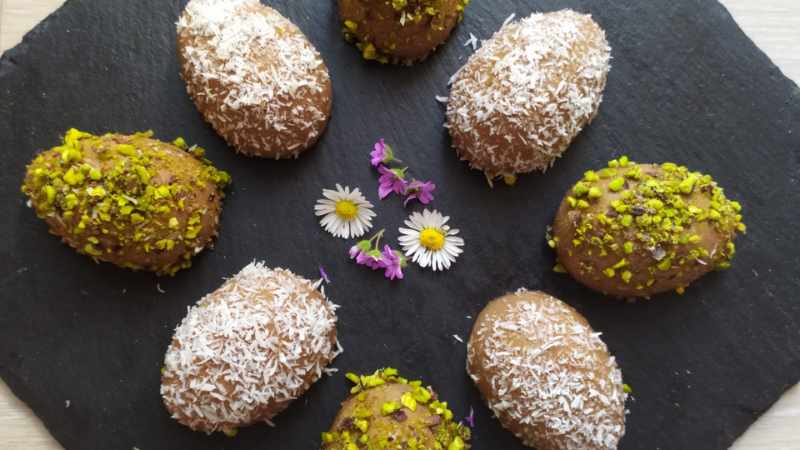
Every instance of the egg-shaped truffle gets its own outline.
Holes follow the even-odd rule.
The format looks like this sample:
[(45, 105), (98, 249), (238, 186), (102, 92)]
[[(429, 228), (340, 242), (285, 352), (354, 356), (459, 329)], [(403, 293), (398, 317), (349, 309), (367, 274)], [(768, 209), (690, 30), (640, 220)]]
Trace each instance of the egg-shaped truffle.
[(453, 29), (463, 19), (463, 12), (470, 0), (338, 0), (340, 17), (343, 24), (343, 31), (347, 40), (355, 43), (364, 58), (385, 63), (404, 64), (409, 65), (424, 59), (447, 40)]
[(201, 113), (219, 134), (237, 151), (247, 155), (279, 159), (295, 157), (316, 143), (325, 129), (331, 113), (332, 101), (332, 88), (328, 70), (319, 53), (298, 27), (275, 10), (255, 0), (191, 0), (177, 23), (177, 42), (181, 74), (186, 83), (187, 90)]
[(729, 267), (735, 252), (734, 237), (746, 230), (742, 220), (740, 203), (728, 199), (712, 177), (672, 163), (656, 164), (637, 164), (622, 156), (600, 171), (589, 171), (568, 193), (558, 210), (549, 244), (556, 249), (560, 266), (580, 282), (593, 289), (613, 296), (627, 298), (646, 297), (673, 289), (682, 294), (687, 286), (702, 276), (716, 269)]
[(389, 450), (430, 449), (469, 450), (470, 430), (454, 420), (454, 416), (447, 403), (440, 400), (432, 387), (423, 385), (421, 381), (411, 381), (399, 376), (397, 370), (387, 367), (369, 375), (358, 376), (349, 372), (346, 377), (356, 384), (351, 390), (352, 396), (344, 402), (329, 431), (322, 433), (322, 450), (354, 450), (385, 449)]
[(447, 108), (447, 124), (453, 145), (461, 159), (468, 161), (472, 168), (483, 171), (490, 180), (503, 175), (509, 181), (518, 174), (546, 170), (563, 154), (580, 131), (594, 119), (601, 103), (609, 69), (610, 49), (604, 32), (590, 16), (567, 10), (543, 14), (534, 14), (520, 21), (508, 23), (481, 47), (454, 76)]
[(313, 283), (284, 269), (269, 269), (261, 263), (251, 263), (215, 291), (207, 295), (191, 308), (177, 329), (166, 353), (162, 373), (161, 393), (165, 406), (174, 419), (193, 430), (209, 433), (221, 431), (231, 435), (238, 428), (261, 422), (269, 423), (294, 400), (301, 396), (326, 372), (326, 368), (341, 351), (337, 341), (335, 305), (330, 302)]
[(544, 293), (521, 290), (491, 301), (477, 318), (468, 344), (467, 371), (501, 424), (528, 446), (541, 450), (614, 450), (625, 431), (625, 392), (621, 372), (599, 335), (577, 311), (563, 302)]
[(223, 188), (231, 181), (228, 174), (215, 168), (203, 155), (203, 149), (196, 147), (188, 148), (182, 137), (170, 144), (153, 139), (151, 131), (132, 135), (108, 134), (97, 136), (71, 128), (66, 134), (61, 145), (39, 154), (28, 167), (22, 190), (29, 198), (29, 204), (50, 227), (50, 231), (79, 252), (99, 261), (110, 262), (122, 267), (171, 275), (180, 269), (190, 267), (192, 256), (212, 245), (217, 234), (224, 195)]

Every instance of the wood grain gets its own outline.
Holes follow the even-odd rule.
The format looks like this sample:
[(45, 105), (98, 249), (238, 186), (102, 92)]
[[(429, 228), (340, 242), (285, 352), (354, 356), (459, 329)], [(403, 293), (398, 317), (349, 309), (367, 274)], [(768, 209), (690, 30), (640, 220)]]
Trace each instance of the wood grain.
[[(800, 81), (800, 8), (800, 0), (722, 0), (745, 31), (773, 60), (789, 78)], [(800, 385), (791, 390), (734, 445), (733, 450), (800, 450)], [(9, 391), (5, 384), (0, 380), (0, 448), (7, 450), (57, 450), (62, 448), (49, 434), (39, 419)], [(0, 52), (17, 44), (25, 33), (44, 17), (62, 4), (64, 0), (0, 0)], [(64, 414), (70, 414), (66, 404)]]

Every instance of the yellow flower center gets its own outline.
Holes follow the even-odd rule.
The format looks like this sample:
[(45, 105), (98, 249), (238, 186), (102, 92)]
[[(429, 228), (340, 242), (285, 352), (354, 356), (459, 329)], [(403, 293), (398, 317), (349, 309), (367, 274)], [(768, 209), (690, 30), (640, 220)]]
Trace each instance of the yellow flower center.
[(338, 216), (347, 221), (350, 221), (356, 218), (358, 213), (358, 208), (352, 201), (346, 200), (341, 200), (336, 202), (335, 211)]
[(439, 230), (431, 228), (426, 228), (421, 231), (419, 239), (422, 246), (428, 249), (433, 251), (437, 251), (441, 250), (444, 246), (445, 240), (445, 235)]

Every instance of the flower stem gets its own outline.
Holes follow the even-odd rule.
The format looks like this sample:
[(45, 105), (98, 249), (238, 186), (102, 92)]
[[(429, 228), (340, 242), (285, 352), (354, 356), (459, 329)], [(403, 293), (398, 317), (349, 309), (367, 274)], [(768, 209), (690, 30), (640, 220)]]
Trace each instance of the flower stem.
[[(380, 241), (384, 234), (385, 230), (386, 229), (382, 229), (376, 233), (369, 241), (371, 245), (371, 248), (375, 249), (379, 248)], [(375, 241), (374, 245), (373, 241)]]

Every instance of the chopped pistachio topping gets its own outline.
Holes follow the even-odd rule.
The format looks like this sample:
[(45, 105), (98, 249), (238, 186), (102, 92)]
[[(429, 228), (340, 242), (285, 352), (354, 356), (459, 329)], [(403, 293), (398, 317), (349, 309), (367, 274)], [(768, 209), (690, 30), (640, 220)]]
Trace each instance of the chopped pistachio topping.
[(173, 145), (174, 145), (179, 148), (185, 150), (189, 147), (183, 137), (178, 137), (173, 141)]
[(511, 174), (512, 175), (504, 175), (503, 178), (504, 183), (509, 186), (513, 186), (517, 183), (518, 179), (519, 178), (515, 175)]
[(345, 20), (344, 23), (345, 28), (350, 32), (355, 32), (358, 28), (358, 24), (355, 22), (351, 20)]
[[(368, 375), (358, 375), (350, 372), (345, 375), (355, 386), (351, 391), (355, 396), (350, 400), (356, 402), (349, 416), (337, 421), (338, 425), (332, 430), (321, 434), (322, 446), (323, 450), (362, 450), (400, 448), (412, 450), (434, 449), (445, 450), (469, 450), (470, 430), (462, 424), (454, 422), (453, 413), (446, 402), (439, 401), (430, 387), (424, 387), (421, 381), (411, 381), (400, 376), (395, 369), (385, 368)], [(397, 399), (386, 399), (382, 396), (374, 397), (369, 396), (371, 390), (387, 384), (395, 384), (408, 386)], [(374, 398), (385, 399), (379, 404), (374, 403)]]
[(412, 411), (416, 411), (417, 403), (413, 396), (411, 392), (408, 392), (403, 394), (401, 398), (401, 402), (402, 406), (407, 408)]
[(388, 415), (392, 414), (400, 409), (402, 406), (399, 402), (393, 401), (389, 401), (391, 402), (386, 402), (382, 405), (381, 410), (382, 414), (384, 415)]
[(587, 184), (582, 182), (578, 182), (573, 188), (572, 191), (575, 196), (580, 197), (581, 197), (588, 194), (589, 190), (589, 188)]
[[(602, 170), (585, 172), (583, 178), (574, 185), (565, 200), (574, 220), (574, 235), (565, 249), (572, 256), (584, 257), (591, 262), (581, 262), (581, 272), (619, 279), (625, 284), (640, 290), (654, 285), (659, 272), (678, 273), (695, 264), (723, 269), (729, 267), (736, 250), (732, 241), (738, 233), (745, 233), (746, 227), (742, 222), (740, 203), (727, 199), (723, 191), (710, 176), (690, 171), (685, 167), (672, 163), (665, 163), (659, 166), (637, 164), (624, 157), (609, 162)], [(719, 237), (722, 243), (719, 249), (708, 248), (708, 239), (704, 240), (699, 231), (708, 228), (697, 228), (706, 223)], [(605, 265), (597, 268), (591, 261), (601, 257)], [(592, 205), (609, 205), (605, 212)], [(650, 266), (641, 267), (641, 260), (651, 261)], [(558, 248), (552, 240), (548, 236), (548, 246)], [(555, 270), (564, 269), (559, 263)]]
[(619, 177), (611, 181), (608, 185), (609, 189), (613, 192), (619, 192), (624, 188), (625, 184), (625, 179), (621, 177)]
[(622, 279), (626, 284), (630, 282), (633, 276), (632, 272), (631, 272), (627, 270), (623, 272), (622, 271), (621, 277)]
[[(391, 37), (386, 42), (382, 42), (380, 48), (373, 42), (369, 32), (370, 28), (369, 21), (395, 21), (394, 25), (400, 29), (410, 26), (423, 26), (438, 32), (444, 30), (463, 19), (463, 13), (470, 0), (457, 0), (454, 11), (451, 2), (442, 0), (388, 0), (385, 5), (390, 8), (388, 17), (382, 17), (386, 12), (377, 7), (369, 14), (365, 14), (359, 17), (344, 17), (342, 23), (342, 31), (346, 41), (355, 42), (364, 59), (379, 62), (385, 64), (410, 64), (416, 61), (401, 58), (395, 55), (397, 47), (410, 44), (412, 39), (419, 38), (418, 34), (407, 36), (400, 32), (387, 33)], [(506, 179), (506, 183), (516, 181), (511, 179)]]
[(635, 244), (632, 242), (628, 241), (623, 244), (623, 247), (625, 254), (632, 254), (635, 248)]
[[(213, 167), (211, 162), (198, 155), (197, 146), (189, 150), (181, 137), (171, 145), (152, 139), (152, 133), (145, 132), (127, 136), (112, 134), (97, 136), (71, 128), (65, 135), (62, 144), (38, 155), (29, 166), (22, 190), (31, 200), (38, 216), (57, 226), (67, 243), (84, 253), (98, 259), (118, 262), (125, 255), (166, 251), (179, 247), (183, 255), (182, 261), (165, 267), (125, 265), (135, 269), (142, 268), (169, 275), (190, 265), (191, 256), (208, 243), (199, 239), (203, 216), (208, 212), (204, 204), (191, 211), (185, 205), (197, 203), (191, 199), (198, 187), (209, 185), (221, 189), (231, 181), (229, 175)], [(187, 223), (183, 225), (178, 217), (188, 217)]]

